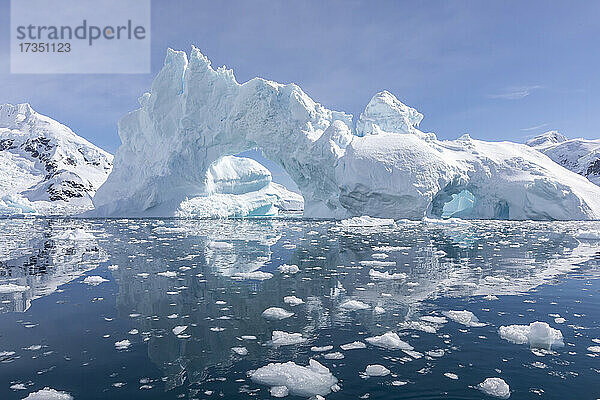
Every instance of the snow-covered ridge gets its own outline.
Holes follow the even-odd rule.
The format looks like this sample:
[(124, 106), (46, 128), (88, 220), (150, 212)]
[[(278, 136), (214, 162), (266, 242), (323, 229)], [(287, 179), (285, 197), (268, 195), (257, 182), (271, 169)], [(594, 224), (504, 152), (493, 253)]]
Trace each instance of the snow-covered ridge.
[(0, 214), (20, 214), (24, 213), (55, 214), (74, 214), (92, 208), (91, 199), (97, 189), (105, 180), (112, 168), (112, 156), (71, 131), (68, 127), (50, 118), (37, 113), (27, 104), (2, 104), (0, 110)]
[(526, 144), (537, 149), (548, 156), (557, 163), (574, 172), (586, 177), (596, 185), (600, 185), (600, 139), (594, 140), (588, 140), (580, 138), (570, 140), (556, 131), (550, 131), (529, 140)]
[(206, 195), (210, 190), (205, 179), (209, 166), (222, 157), (257, 147), (270, 159), (283, 167), (297, 184), (305, 200), (305, 216), (342, 218), (365, 215), (374, 217), (420, 219), (426, 216), (459, 216), (465, 218), (540, 219), (600, 219), (600, 189), (584, 178), (564, 168), (528, 145), (505, 142), (484, 142), (464, 136), (454, 141), (439, 141), (434, 134), (421, 132), (417, 127), (423, 116), (401, 102), (389, 92), (376, 93), (354, 127), (350, 114), (330, 110), (315, 102), (295, 84), (284, 85), (258, 78), (239, 85), (231, 71), (224, 68), (212, 69), (209, 59), (194, 47), (189, 57), (185, 52), (168, 50), (163, 68), (154, 80), (151, 90), (140, 98), (141, 108), (128, 114), (118, 123), (122, 144), (115, 158), (115, 169), (93, 199), (97, 215), (173, 215), (185, 198)]

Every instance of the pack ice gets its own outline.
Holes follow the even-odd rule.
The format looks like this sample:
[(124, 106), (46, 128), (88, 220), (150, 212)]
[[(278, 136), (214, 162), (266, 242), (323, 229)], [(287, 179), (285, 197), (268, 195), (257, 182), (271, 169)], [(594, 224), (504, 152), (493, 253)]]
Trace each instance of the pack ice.
[(106, 179), (112, 168), (113, 156), (77, 135), (67, 127), (52, 119), (36, 112), (27, 104), (2, 104), (0, 108), (0, 215), (39, 214), (43, 215), (56, 214), (60, 215), (81, 213), (92, 208), (92, 197), (98, 188)]
[(424, 116), (386, 91), (375, 94), (354, 124), (352, 115), (328, 109), (314, 101), (295, 84), (285, 85), (259, 78), (241, 84), (237, 82), (232, 71), (223, 67), (213, 70), (209, 59), (194, 47), (188, 59), (186, 52), (169, 49), (163, 67), (154, 80), (150, 91), (139, 98), (141, 108), (126, 115), (118, 124), (122, 144), (115, 157), (115, 167), (107, 180), (97, 192), (93, 200), (98, 215), (144, 215), (173, 216), (184, 200), (210, 194), (210, 183), (205, 177), (210, 166), (222, 158), (259, 146), (266, 157), (282, 166), (298, 186), (304, 197), (304, 216), (344, 218), (359, 216), (420, 219), (426, 216), (442, 217), (517, 219), (600, 219), (600, 189), (585, 178), (564, 168), (530, 146), (508, 142), (488, 142), (472, 139), (467, 134), (454, 141), (439, 141), (434, 134), (420, 131), (418, 126)]

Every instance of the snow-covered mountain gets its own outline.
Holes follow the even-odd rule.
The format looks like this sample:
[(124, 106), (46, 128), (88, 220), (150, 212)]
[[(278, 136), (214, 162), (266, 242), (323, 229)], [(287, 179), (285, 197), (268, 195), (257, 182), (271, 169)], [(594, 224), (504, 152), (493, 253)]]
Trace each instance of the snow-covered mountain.
[(465, 136), (453, 141), (439, 141), (434, 134), (421, 132), (417, 127), (423, 115), (403, 104), (389, 92), (380, 92), (370, 101), (355, 127), (351, 115), (330, 110), (315, 102), (295, 84), (285, 85), (257, 78), (239, 85), (231, 71), (224, 68), (214, 70), (205, 56), (194, 47), (189, 58), (185, 52), (168, 50), (164, 65), (152, 84), (151, 92), (144, 94), (139, 100), (141, 108), (126, 115), (118, 124), (122, 144), (115, 157), (115, 167), (106, 182), (96, 193), (94, 200), (97, 215), (173, 215), (185, 199), (209, 193), (205, 175), (211, 164), (224, 156), (259, 147), (268, 158), (282, 166), (299, 187), (305, 202), (305, 216), (341, 218), (360, 215), (418, 219), (427, 216), (459, 216), (467, 218), (549, 219), (600, 219), (600, 188), (581, 176), (562, 167), (543, 154), (526, 145), (507, 142), (484, 142)]
[(206, 182), (207, 194), (187, 199), (181, 203), (175, 215), (182, 217), (194, 217), (215, 218), (238, 217), (272, 216), (277, 215), (279, 210), (286, 211), (301, 211), (303, 207), (303, 200), (301, 195), (287, 190), (284, 186), (272, 182), (272, 176), (269, 170), (253, 159), (233, 156), (225, 156), (212, 164), (209, 168), (206, 175)]
[(106, 179), (112, 168), (112, 155), (106, 152), (74, 133), (66, 126), (33, 110), (29, 104), (2, 104), (0, 108), (0, 215), (28, 214), (57, 215), (71, 215), (91, 209), (93, 205), (91, 200), (97, 189)]
[(526, 142), (526, 144), (539, 150), (564, 167), (587, 178), (596, 185), (600, 185), (600, 139), (592, 140), (588, 140), (580, 138), (574, 139), (569, 139), (556, 131), (550, 131), (535, 137)]

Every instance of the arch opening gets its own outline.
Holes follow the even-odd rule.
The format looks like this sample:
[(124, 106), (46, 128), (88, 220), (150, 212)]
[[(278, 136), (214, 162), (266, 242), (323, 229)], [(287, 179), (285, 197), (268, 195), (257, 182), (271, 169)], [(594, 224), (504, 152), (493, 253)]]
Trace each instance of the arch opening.
[(176, 215), (181, 217), (232, 218), (251, 218), (270, 217), (280, 215), (301, 215), (304, 208), (304, 198), (299, 192), (298, 187), (291, 177), (281, 166), (265, 157), (260, 148), (255, 148), (232, 155), (225, 155), (218, 158), (209, 165), (203, 179), (204, 192), (191, 198), (186, 197), (180, 204)]

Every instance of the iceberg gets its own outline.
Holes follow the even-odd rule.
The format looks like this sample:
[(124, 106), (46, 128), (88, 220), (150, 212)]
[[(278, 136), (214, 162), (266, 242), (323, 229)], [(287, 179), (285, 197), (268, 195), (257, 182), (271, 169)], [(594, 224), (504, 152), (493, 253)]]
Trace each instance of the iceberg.
[[(434, 134), (420, 131), (418, 127), (423, 117), (418, 111), (402, 103), (391, 92), (383, 91), (373, 97), (354, 125), (351, 114), (331, 110), (314, 101), (295, 84), (282, 84), (256, 77), (240, 85), (232, 72), (224, 67), (213, 69), (208, 58), (194, 47), (189, 56), (183, 51), (168, 50), (163, 67), (154, 80), (150, 91), (139, 98), (140, 108), (126, 115), (119, 121), (119, 133), (122, 143), (115, 157), (113, 170), (93, 198), (97, 216), (174, 216), (182, 209), (185, 215), (195, 215), (193, 210), (204, 209), (215, 204), (195, 204), (188, 199), (210, 197), (215, 184), (205, 178), (214, 162), (249, 149), (260, 148), (267, 158), (283, 167), (297, 185), (304, 200), (304, 217), (343, 219), (362, 216), (380, 218), (407, 219), (440, 218), (445, 211), (466, 218), (526, 220), (584, 220), (600, 218), (600, 188), (585, 178), (563, 167), (529, 145), (506, 142), (488, 142), (473, 139), (467, 135), (451, 141), (438, 140)], [(267, 201), (252, 196), (223, 206), (230, 211), (266, 214), (271, 211)], [(220, 193), (216, 193), (216, 202), (225, 200)]]
[(553, 346), (563, 346), (563, 336), (560, 330), (552, 328), (545, 322), (536, 321), (528, 325), (517, 325), (501, 326), (499, 329), (499, 334), (501, 338), (516, 344), (524, 344), (528, 343), (532, 348), (542, 348), (549, 349)]
[(490, 396), (497, 397), (503, 399), (508, 399), (510, 396), (510, 390), (509, 386), (503, 379), (494, 377), (495, 378), (487, 378), (482, 382), (478, 385), (478, 389), (484, 393)]

